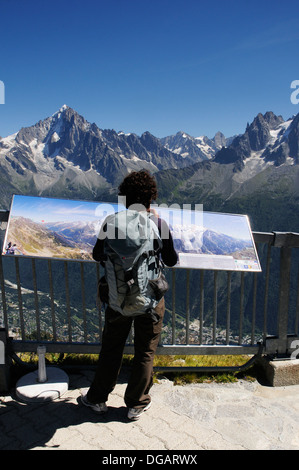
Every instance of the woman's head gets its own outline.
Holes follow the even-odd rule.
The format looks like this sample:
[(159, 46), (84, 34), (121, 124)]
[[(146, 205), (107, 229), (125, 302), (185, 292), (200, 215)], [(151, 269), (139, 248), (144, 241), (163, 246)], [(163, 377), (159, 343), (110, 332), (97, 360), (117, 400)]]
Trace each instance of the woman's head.
[(157, 187), (155, 179), (151, 176), (149, 172), (145, 170), (130, 173), (128, 176), (127, 175), (119, 187), (119, 195), (126, 197), (126, 206), (127, 208), (134, 204), (142, 204), (147, 210), (150, 206), (150, 203), (157, 198)]

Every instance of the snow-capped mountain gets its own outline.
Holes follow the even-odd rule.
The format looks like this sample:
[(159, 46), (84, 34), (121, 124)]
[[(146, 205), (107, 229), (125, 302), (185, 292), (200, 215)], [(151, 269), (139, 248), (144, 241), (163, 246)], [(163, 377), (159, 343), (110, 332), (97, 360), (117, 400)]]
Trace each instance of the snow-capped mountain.
[(64, 105), (56, 113), (32, 126), (22, 129), (17, 133), (0, 140), (0, 183), (7, 188), (2, 192), (3, 198), (7, 193), (20, 192), (24, 194), (55, 195), (72, 197), (76, 192), (82, 196), (93, 199), (99, 198), (104, 193), (116, 187), (124, 176), (130, 171), (145, 168), (154, 173), (160, 170), (170, 168), (180, 168), (195, 162), (194, 157), (187, 157), (171, 151), (165, 147), (161, 141), (148, 132), (144, 132), (140, 137), (135, 134), (126, 134), (112, 130), (103, 130), (88, 122), (70, 107)]
[(248, 123), (244, 134), (226, 138), (221, 132), (217, 132), (214, 138), (210, 139), (205, 136), (197, 137), (193, 137), (184, 132), (178, 132), (177, 134), (160, 139), (165, 147), (175, 153), (180, 155), (185, 158), (193, 159), (194, 163), (208, 160), (219, 163), (225, 164), (234, 163), (234, 171), (242, 171), (249, 162), (249, 166), (254, 167), (259, 171), (264, 164), (271, 162), (278, 166), (285, 163), (296, 164), (299, 162), (299, 114), (285, 121), (281, 116), (277, 116), (271, 111), (264, 114), (260, 113), (256, 116), (251, 124)]
[[(235, 205), (227, 207), (227, 203), (246, 198), (246, 202), (255, 195), (258, 201), (263, 200), (266, 191), (273, 197), (283, 197), (285, 191), (289, 197), (298, 197), (299, 163), (299, 114), (286, 121), (272, 112), (257, 115), (252, 123), (248, 124), (243, 134), (227, 139), (219, 131), (212, 140), (205, 137), (193, 137), (183, 132), (160, 139), (145, 131), (142, 135), (100, 129), (97, 125), (89, 123), (73, 109), (65, 105), (53, 115), (8, 137), (0, 138), (0, 193), (3, 209), (9, 209), (12, 194), (17, 194), (111, 201), (116, 199), (118, 184), (129, 171), (146, 168), (157, 175), (160, 199), (167, 202), (198, 203), (206, 202), (205, 210), (236, 210)], [(250, 210), (241, 208), (241, 212), (250, 214)]]
[(169, 136), (161, 139), (161, 141), (166, 148), (180, 155), (184, 158), (188, 157), (193, 159), (195, 164), (196, 161), (201, 161), (211, 159), (214, 157), (218, 150), (230, 144), (233, 138), (226, 138), (221, 132), (217, 132), (213, 139), (209, 139), (207, 136), (193, 137), (184, 132), (180, 131), (174, 135)]
[(173, 241), (175, 249), (181, 252), (185, 252), (203, 254), (214, 254), (225, 255), (240, 251), (240, 252), (251, 247), (251, 240), (241, 240), (207, 228), (203, 226), (193, 225), (187, 225), (170, 226), (172, 231)]
[(89, 221), (85, 222), (83, 221), (61, 222), (47, 223), (45, 225), (49, 231), (54, 232), (72, 243), (79, 243), (93, 248), (102, 223), (102, 219), (95, 221)]

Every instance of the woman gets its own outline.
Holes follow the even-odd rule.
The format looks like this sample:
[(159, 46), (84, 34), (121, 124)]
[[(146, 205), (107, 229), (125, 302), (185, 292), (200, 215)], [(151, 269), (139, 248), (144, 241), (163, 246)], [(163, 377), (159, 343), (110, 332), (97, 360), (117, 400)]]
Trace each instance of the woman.
[[(108, 306), (105, 313), (105, 325), (102, 338), (102, 347), (100, 353), (98, 365), (94, 380), (86, 395), (82, 397), (83, 404), (90, 407), (97, 412), (102, 413), (108, 410), (106, 403), (109, 394), (115, 387), (122, 360), (124, 347), (133, 322), (134, 324), (134, 357), (132, 370), (125, 393), (124, 399), (128, 409), (128, 418), (134, 420), (139, 419), (142, 413), (150, 407), (151, 403), (149, 392), (153, 382), (153, 361), (162, 327), (165, 305), (164, 296), (154, 310), (154, 315), (141, 315), (134, 317), (127, 317), (115, 311)], [(171, 235), (165, 221), (159, 218), (155, 212), (150, 209), (150, 205), (157, 197), (157, 188), (155, 180), (146, 170), (130, 173), (119, 186), (119, 195), (126, 197), (126, 208), (137, 204), (142, 208), (147, 211), (163, 236), (162, 241), (161, 257), (166, 266), (174, 266), (177, 262), (177, 255), (174, 249)], [(96, 261), (103, 262), (104, 258), (104, 239), (98, 239), (93, 251), (93, 256)]]

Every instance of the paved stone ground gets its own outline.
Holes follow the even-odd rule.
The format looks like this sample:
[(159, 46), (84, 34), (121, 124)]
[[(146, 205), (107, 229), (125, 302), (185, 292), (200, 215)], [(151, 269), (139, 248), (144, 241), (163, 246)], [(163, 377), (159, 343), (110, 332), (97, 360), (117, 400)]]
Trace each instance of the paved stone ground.
[(172, 382), (165, 379), (154, 385), (151, 392), (152, 398), (152, 407), (136, 422), (129, 421), (123, 399), (124, 391), (126, 386), (125, 377), (121, 377), (108, 402), (109, 410), (106, 415), (98, 415), (80, 403), (80, 395), (90, 385), (94, 371), (83, 370), (68, 373), (70, 382), (68, 391), (58, 400), (44, 403), (20, 403), (13, 394), (0, 397), (0, 450), (42, 449), (65, 450), (179, 450), (183, 451), (200, 450), (299, 450), (299, 385), (284, 387), (265, 387), (256, 382), (239, 381), (233, 384), (201, 384), (181, 386), (174, 386)]

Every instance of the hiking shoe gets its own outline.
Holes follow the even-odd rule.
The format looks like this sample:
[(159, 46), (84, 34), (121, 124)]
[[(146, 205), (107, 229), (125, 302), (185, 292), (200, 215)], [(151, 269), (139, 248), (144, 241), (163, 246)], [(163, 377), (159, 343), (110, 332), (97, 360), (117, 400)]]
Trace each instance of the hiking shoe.
[(81, 396), (81, 401), (85, 406), (89, 407), (95, 412), (100, 414), (104, 413), (108, 411), (108, 408), (105, 402), (101, 403), (94, 404), (88, 401), (87, 396), (87, 394)]
[(142, 413), (146, 411), (150, 408), (151, 404), (151, 402), (150, 402), (143, 408), (129, 408), (127, 417), (131, 420), (138, 420), (142, 414)]

